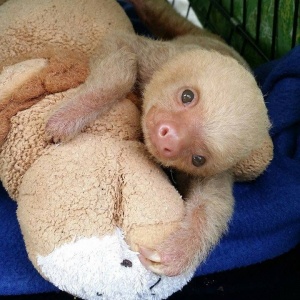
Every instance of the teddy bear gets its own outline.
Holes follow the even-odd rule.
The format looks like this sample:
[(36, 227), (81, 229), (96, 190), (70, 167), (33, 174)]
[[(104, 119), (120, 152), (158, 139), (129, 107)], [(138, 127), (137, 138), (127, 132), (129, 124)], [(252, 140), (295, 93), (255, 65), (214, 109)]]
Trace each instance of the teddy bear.
[[(17, 215), (23, 235), (29, 258), (40, 274), (59, 288), (84, 299), (139, 299), (160, 299), (165, 298), (183, 286), (191, 277), (193, 272), (188, 272), (176, 277), (159, 276), (145, 269), (138, 258), (138, 245), (142, 244), (151, 247), (160, 242), (175, 229), (184, 213), (184, 204), (180, 195), (170, 183), (167, 176), (148, 156), (144, 146), (140, 141), (140, 111), (132, 101), (125, 99), (106, 115), (87, 127), (83, 133), (68, 143), (59, 145), (50, 143), (45, 140), (44, 130), (46, 117), (60, 102), (78, 91), (73, 81), (69, 80), (71, 88), (66, 91), (40, 96), (27, 102), (32, 105), (24, 109), (24, 103), (19, 104), (20, 111), (10, 118), (10, 125), (0, 151), (0, 165), (1, 181), (11, 197), (18, 202)], [(19, 87), (10, 99), (17, 99), (26, 90), (26, 85), (31, 82), (37, 71), (52, 72), (51, 80), (62, 85), (59, 68), (66, 65), (66, 61), (56, 65), (57, 73), (53, 75), (54, 64), (49, 60), (38, 58), (24, 61), (6, 68), (0, 76), (0, 83), (3, 89), (13, 86)], [(77, 61), (76, 69), (82, 80), (87, 72), (85, 63)], [(65, 81), (74, 75), (70, 67), (68, 72), (64, 72)], [(26, 77), (27, 81), (19, 86), (20, 77)], [(11, 102), (7, 101), (6, 105), (8, 112)]]
[[(125, 100), (101, 120), (88, 127), (82, 135), (65, 145), (53, 145), (45, 139), (44, 128), (47, 117), (54, 107), (78, 91), (89, 73), (89, 61), (104, 37), (114, 31), (133, 32), (133, 28), (126, 14), (116, 2), (91, 0), (87, 1), (29, 1), (9, 0), (0, 6), (0, 68), (1, 72), (0, 87), (0, 157), (1, 181), (11, 197), (18, 202), (17, 214), (29, 257), (36, 269), (58, 288), (85, 299), (148, 299), (163, 299), (183, 286), (192, 276), (192, 271), (173, 278), (159, 276), (145, 269), (138, 258), (137, 248), (140, 244), (151, 247), (160, 242), (175, 229), (183, 214), (184, 204), (182, 198), (169, 182), (167, 177), (149, 158), (142, 143), (138, 141), (140, 137), (140, 112), (131, 101)], [(109, 9), (114, 15), (105, 14)], [(74, 22), (68, 22), (71, 14)]]

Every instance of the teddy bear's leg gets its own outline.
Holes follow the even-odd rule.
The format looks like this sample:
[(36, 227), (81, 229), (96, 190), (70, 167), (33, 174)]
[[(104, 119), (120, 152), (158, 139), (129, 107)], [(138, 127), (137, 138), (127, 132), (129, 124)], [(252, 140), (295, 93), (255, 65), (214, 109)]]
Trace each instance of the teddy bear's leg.
[[(88, 133), (64, 145), (52, 145), (46, 155), (37, 159), (24, 175), (19, 191), (17, 213), (29, 257), (39, 272), (50, 281), (60, 288), (64, 290), (87, 299), (98, 299), (103, 292), (102, 287), (108, 284), (104, 281), (113, 280), (117, 273), (110, 273), (112, 267), (117, 271), (125, 269), (121, 264), (124, 259), (122, 246), (119, 241), (124, 238), (116, 230), (114, 219), (115, 204), (118, 181), (116, 176), (117, 164), (111, 164), (106, 168), (103, 164), (105, 154), (101, 153), (102, 140)], [(107, 152), (114, 156), (113, 149)]]
[(146, 245), (149, 247), (153, 247), (163, 241), (163, 239), (176, 229), (184, 214), (184, 203), (179, 194), (169, 181), (167, 175), (148, 159), (148, 155), (144, 146), (138, 143), (128, 142), (124, 151), (123, 150), (121, 161), (126, 163), (122, 163), (122, 176), (119, 184), (122, 191), (122, 199), (120, 202), (122, 212), (122, 218), (119, 222), (119, 226), (124, 230), (127, 241), (133, 250), (137, 251), (140, 245)]
[(46, 137), (56, 143), (63, 141), (69, 140), (82, 130), (84, 126), (88, 125), (99, 116), (104, 114), (118, 101), (124, 98), (131, 90), (135, 84), (137, 73), (137, 64), (136, 57), (130, 46), (126, 45), (115, 33), (114, 37), (105, 39), (98, 51), (98, 55), (91, 59), (90, 64), (90, 74), (85, 83), (77, 95), (63, 103), (50, 117), (46, 125)]
[(24, 175), (19, 190), (18, 201), (18, 216), (24, 234), (24, 238), (27, 243), (27, 249), (34, 262), (36, 253), (43, 254), (49, 253), (62, 244), (76, 240), (81, 237), (94, 236), (100, 237), (114, 230), (115, 226), (114, 221), (116, 194), (116, 186), (118, 186), (118, 180), (115, 176), (117, 165), (112, 163), (109, 167), (103, 166), (103, 154), (99, 148), (99, 140), (87, 134), (66, 144), (58, 146), (53, 145), (48, 149), (47, 154), (40, 157), (34, 162)]
[[(126, 241), (132, 250), (138, 251), (140, 246), (146, 245), (151, 248), (161, 244), (169, 235), (176, 231), (184, 214), (184, 203), (179, 194), (171, 184), (166, 174), (148, 159), (146, 150), (143, 146), (137, 143), (127, 142), (127, 148), (123, 148), (121, 161), (122, 163), (122, 175), (120, 181), (120, 186), (122, 197), (120, 204), (121, 209), (123, 213), (122, 217), (119, 221), (119, 225), (124, 233)], [(156, 281), (151, 285), (145, 285), (144, 292), (153, 296), (153, 299), (163, 299), (180, 289), (189, 281), (193, 274), (194, 269), (190, 269), (177, 276), (169, 277), (162, 275), (155, 275)], [(141, 261), (135, 261), (135, 264), (141, 265)], [(155, 273), (150, 272), (146, 274), (153, 274)]]

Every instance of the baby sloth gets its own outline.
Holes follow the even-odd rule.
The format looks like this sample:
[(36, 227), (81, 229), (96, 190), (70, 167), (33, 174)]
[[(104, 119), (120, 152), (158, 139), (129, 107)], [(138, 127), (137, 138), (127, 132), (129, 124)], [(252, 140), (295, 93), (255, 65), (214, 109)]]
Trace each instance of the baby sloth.
[[(141, 18), (153, 32), (171, 41), (157, 41), (132, 34), (122, 35), (116, 33), (104, 41), (98, 51), (99, 55), (91, 61), (91, 74), (79, 93), (56, 110), (47, 122), (46, 131), (49, 138), (55, 142), (68, 140), (78, 133), (82, 128), (112, 107), (115, 102), (123, 98), (133, 89), (143, 97), (142, 112), (142, 125), (145, 143), (153, 158), (162, 165), (178, 170), (179, 189), (186, 201), (186, 214), (179, 228), (155, 249), (147, 249), (140, 245), (140, 260), (149, 269), (157, 273), (173, 276), (197, 267), (204, 260), (226, 230), (233, 211), (234, 202), (232, 194), (232, 187), (235, 166), (244, 163), (252, 166), (251, 155), (271, 142), (268, 132), (270, 124), (262, 94), (245, 61), (218, 37), (193, 25), (177, 14), (165, 0), (131, 0)], [(270, 161), (266, 158), (266, 163), (257, 173), (262, 171)]]

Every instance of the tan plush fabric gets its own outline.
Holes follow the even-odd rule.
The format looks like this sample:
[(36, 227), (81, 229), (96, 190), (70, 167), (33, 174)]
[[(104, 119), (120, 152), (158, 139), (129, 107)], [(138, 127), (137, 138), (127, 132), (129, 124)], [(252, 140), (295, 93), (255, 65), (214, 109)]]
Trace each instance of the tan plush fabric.
[[(88, 60), (94, 53), (104, 37), (113, 32), (133, 32), (132, 26), (126, 15), (117, 2), (105, 0), (67, 0), (63, 1), (55, 0), (45, 1), (33, 0), (29, 2), (20, 0), (11, 0), (4, 3), (0, 1), (0, 70), (1, 74), (0, 85), (0, 145), (3, 144), (10, 126), (10, 118), (19, 111), (27, 108), (36, 103), (46, 94), (63, 91), (77, 86), (86, 79), (88, 72)], [(40, 61), (40, 65), (35, 61), (30, 66), (31, 59)], [(26, 60), (29, 65), (23, 67)], [(113, 14), (108, 14), (107, 11), (113, 11)], [(10, 66), (14, 66), (13, 71)]]
[(161, 170), (149, 160), (143, 145), (136, 140), (140, 137), (139, 111), (130, 100), (123, 101), (111, 112), (86, 129), (86, 131), (70, 142), (62, 145), (53, 145), (44, 141), (44, 120), (54, 105), (77, 90), (71, 90), (65, 93), (50, 95), (29, 109), (18, 113), (12, 120), (12, 126), (6, 141), (2, 147), (0, 165), (1, 180), (11, 196), (18, 201), (18, 216), (30, 257), (34, 263), (37, 254), (48, 254), (57, 246), (71, 241), (76, 236), (101, 236), (112, 231), (117, 226), (122, 228), (133, 249), (139, 244), (152, 246), (160, 241), (175, 228), (183, 213), (183, 201)]
[[(45, 141), (44, 131), (45, 121), (54, 105), (63, 100), (64, 96), (71, 97), (77, 90), (71, 90), (66, 93), (60, 93), (47, 96), (45, 99), (30, 109), (23, 112), (19, 112), (16, 116), (11, 119), (11, 129), (5, 142), (1, 149), (0, 166), (1, 179), (4, 185), (13, 199), (18, 199), (18, 189), (24, 174), (36, 159), (46, 151), (50, 146), (57, 147)], [(96, 132), (100, 132), (105, 135), (110, 136), (117, 136), (124, 139), (137, 139), (140, 137), (139, 112), (134, 109), (135, 115), (124, 116), (124, 123), (118, 124), (112, 121), (114, 118), (119, 119), (123, 114), (122, 110), (114, 110), (101, 121), (96, 122), (86, 129), (87, 133)], [(125, 109), (123, 102), (122, 107)]]
[(43, 96), (76, 87), (85, 81), (89, 72), (88, 61), (84, 55), (77, 55), (68, 51), (57, 53), (49, 53), (41, 58), (26, 60), (4, 68), (0, 76), (0, 121), (0, 146), (2, 145), (10, 128), (10, 120), (17, 112), (30, 107), (34, 104), (41, 100)]
[[(117, 30), (123, 32), (133, 31), (132, 26), (130, 22), (122, 9), (116, 1), (98, 0), (51, 0), (47, 1), (31, 0), (29, 6), (27, 1), (19, 0), (10, 0), (0, 6), (0, 67), (9, 59), (15, 59), (23, 55), (33, 55), (36, 53), (43, 52), (46, 48), (71, 50), (75, 52), (83, 52), (87, 54), (92, 54), (105, 35)], [(113, 14), (108, 14), (107, 11), (113, 11)]]

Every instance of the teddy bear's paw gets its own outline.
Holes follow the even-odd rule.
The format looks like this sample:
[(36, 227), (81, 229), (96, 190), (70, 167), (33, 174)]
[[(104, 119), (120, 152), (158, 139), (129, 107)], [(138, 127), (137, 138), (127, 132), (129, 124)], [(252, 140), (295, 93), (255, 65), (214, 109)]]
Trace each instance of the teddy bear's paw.
[(181, 228), (171, 235), (160, 245), (155, 249), (151, 249), (141, 246), (139, 247), (140, 259), (141, 263), (149, 270), (159, 275), (176, 276), (189, 270), (195, 270), (199, 263), (207, 255), (206, 251), (201, 251), (199, 239), (195, 238), (192, 233), (185, 229)]
[(85, 299), (121, 300), (122, 299), (131, 300), (164, 299), (183, 287), (189, 281), (193, 274), (190, 272), (174, 277), (159, 276), (145, 269), (138, 258), (138, 253), (131, 251), (125, 241), (121, 230), (116, 229), (114, 233), (110, 235), (108, 234), (102, 238), (97, 237), (85, 238), (81, 238), (74, 242), (69, 243), (57, 248), (47, 256), (38, 256), (37, 261), (38, 265), (43, 276), (59, 288), (69, 293)]

